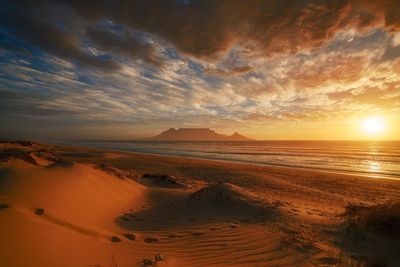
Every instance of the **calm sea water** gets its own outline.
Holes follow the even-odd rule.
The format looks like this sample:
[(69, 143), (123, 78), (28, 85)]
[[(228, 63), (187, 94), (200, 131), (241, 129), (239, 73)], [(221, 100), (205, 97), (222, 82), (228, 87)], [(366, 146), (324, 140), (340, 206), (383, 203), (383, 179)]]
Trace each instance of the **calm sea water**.
[(245, 162), (320, 170), (347, 173), (366, 175), (372, 177), (380, 177), (400, 179), (400, 141), (260, 141), (238, 142), (164, 142), (136, 141), (128, 142), (93, 141), (89, 142), (80, 142), (79, 145), (118, 150), (146, 153), (193, 157), (200, 158)]

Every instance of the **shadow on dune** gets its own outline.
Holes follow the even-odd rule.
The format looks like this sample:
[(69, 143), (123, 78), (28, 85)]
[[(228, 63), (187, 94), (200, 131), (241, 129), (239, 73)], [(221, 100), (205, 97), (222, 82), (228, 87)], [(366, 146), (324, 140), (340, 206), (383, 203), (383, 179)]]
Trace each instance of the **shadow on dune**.
[(119, 227), (132, 230), (156, 230), (194, 225), (201, 225), (222, 222), (253, 223), (259, 223), (274, 220), (279, 214), (276, 206), (266, 203), (254, 194), (244, 189), (229, 183), (222, 183), (205, 187), (199, 190), (192, 192), (181, 190), (161, 189), (153, 191), (149, 194), (150, 202), (152, 203), (150, 208), (138, 211), (132, 211), (121, 215), (114, 220)]
[(45, 167), (48, 168), (68, 168), (73, 166), (74, 164), (73, 162), (63, 161), (65, 160), (60, 160), (58, 161), (53, 163)]

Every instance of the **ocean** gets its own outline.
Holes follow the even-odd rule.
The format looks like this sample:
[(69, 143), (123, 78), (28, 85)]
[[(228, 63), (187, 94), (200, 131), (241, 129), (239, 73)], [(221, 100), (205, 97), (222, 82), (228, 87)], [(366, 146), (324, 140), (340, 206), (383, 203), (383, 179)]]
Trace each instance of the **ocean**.
[(271, 165), (278, 166), (302, 168), (323, 171), (362, 175), (377, 178), (383, 178), (400, 179), (400, 141), (254, 141), (232, 142), (213, 142), (141, 141), (86, 141), (73, 144), (114, 150), (156, 154), (200, 158)]

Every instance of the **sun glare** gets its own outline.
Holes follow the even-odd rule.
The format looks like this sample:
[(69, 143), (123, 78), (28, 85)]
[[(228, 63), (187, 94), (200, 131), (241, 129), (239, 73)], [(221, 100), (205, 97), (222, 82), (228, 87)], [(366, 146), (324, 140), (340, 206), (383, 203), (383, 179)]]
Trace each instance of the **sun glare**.
[(384, 119), (385, 118), (374, 116), (372, 117), (368, 117), (361, 121), (361, 124), (363, 133), (371, 136), (375, 136), (378, 135), (383, 134), (386, 128), (386, 123)]

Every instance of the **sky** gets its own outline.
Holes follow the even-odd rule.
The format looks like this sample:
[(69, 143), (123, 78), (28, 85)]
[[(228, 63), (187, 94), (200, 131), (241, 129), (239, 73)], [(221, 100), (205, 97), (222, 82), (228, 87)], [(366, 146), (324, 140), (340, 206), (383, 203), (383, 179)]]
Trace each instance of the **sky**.
[[(400, 0), (291, 1), (287, 0), (165, 0), (61, 1), (1, 1), (0, 18), (0, 138), (17, 139), (132, 139), (155, 135), (169, 127), (209, 127), (220, 133), (231, 134), (236, 131), (253, 138), (264, 139), (400, 139)], [(362, 131), (362, 121), (371, 116), (378, 116), (385, 124), (385, 130), (375, 137)]]

